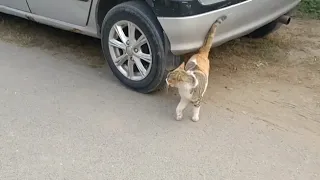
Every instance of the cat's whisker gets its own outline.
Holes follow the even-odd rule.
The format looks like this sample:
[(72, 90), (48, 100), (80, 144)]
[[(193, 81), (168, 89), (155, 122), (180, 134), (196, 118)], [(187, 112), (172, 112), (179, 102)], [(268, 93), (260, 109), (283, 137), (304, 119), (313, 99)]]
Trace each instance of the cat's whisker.
[(169, 92), (169, 85), (167, 83), (166, 88), (166, 94), (170, 93)]
[(166, 86), (165, 84), (166, 94), (168, 94), (169, 90), (169, 85), (168, 78), (164, 79), (166, 80)]

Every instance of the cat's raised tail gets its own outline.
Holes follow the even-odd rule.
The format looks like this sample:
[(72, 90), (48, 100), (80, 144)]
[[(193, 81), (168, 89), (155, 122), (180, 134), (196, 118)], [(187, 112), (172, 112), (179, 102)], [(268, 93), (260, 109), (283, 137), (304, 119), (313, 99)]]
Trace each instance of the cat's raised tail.
[(204, 54), (207, 58), (208, 56), (213, 43), (214, 38), (216, 31), (217, 26), (221, 24), (223, 21), (227, 19), (227, 16), (225, 15), (223, 15), (216, 19), (216, 20), (212, 25), (206, 37), (204, 45), (200, 48), (199, 52), (202, 54)]

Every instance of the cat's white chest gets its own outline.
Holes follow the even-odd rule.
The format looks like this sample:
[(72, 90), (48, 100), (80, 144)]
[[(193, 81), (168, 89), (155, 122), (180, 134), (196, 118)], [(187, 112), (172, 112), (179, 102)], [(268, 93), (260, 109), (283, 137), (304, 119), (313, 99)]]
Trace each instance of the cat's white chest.
[(182, 84), (180, 85), (179, 85), (178, 89), (179, 95), (183, 98), (191, 100), (192, 97), (191, 90), (192, 87), (190, 85), (186, 84)]

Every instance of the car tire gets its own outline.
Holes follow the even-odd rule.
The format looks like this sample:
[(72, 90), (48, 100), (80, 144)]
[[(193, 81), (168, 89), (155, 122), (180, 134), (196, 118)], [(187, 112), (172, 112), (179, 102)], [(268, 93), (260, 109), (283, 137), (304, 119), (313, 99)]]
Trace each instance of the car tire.
[[(132, 89), (141, 93), (150, 93), (159, 89), (164, 83), (167, 72), (166, 67), (166, 50), (164, 46), (165, 42), (163, 31), (156, 17), (150, 7), (145, 2), (139, 1), (128, 1), (115, 6), (107, 13), (103, 21), (101, 32), (101, 42), (104, 56), (109, 66), (113, 73), (123, 84)], [(132, 45), (126, 45), (126, 50), (120, 49), (124, 47), (122, 46), (115, 51), (113, 47), (114, 43), (110, 43), (110, 38), (117, 37), (119, 33), (114, 29), (115, 25), (121, 28), (130, 41), (129, 32), (125, 32), (126, 26), (118, 25), (123, 22), (128, 22), (127, 30), (131, 22), (130, 27), (135, 29), (133, 37), (138, 41), (140, 37), (135, 37), (137, 33), (138, 34), (144, 35), (147, 43), (146, 43), (138, 49), (130, 49)], [(116, 52), (126, 54), (130, 56), (127, 61), (121, 66), (115, 64), (116, 58), (122, 55), (117, 56)], [(139, 62), (136, 51), (140, 53), (139, 57), (142, 57)], [(117, 33), (117, 36), (112, 36), (113, 33)], [(134, 39), (131, 43), (135, 46)], [(140, 55), (145, 52), (144, 56)], [(150, 58), (152, 62), (148, 62)], [(133, 60), (130, 60), (131, 56)], [(140, 73), (140, 76), (136, 75)], [(141, 68), (142, 66), (146, 69)], [(138, 67), (139, 64), (140, 70)]]
[(247, 37), (255, 39), (262, 38), (266, 37), (267, 36), (278, 29), (282, 25), (276, 21), (273, 21), (268, 24), (267, 24), (256, 30), (247, 35)]

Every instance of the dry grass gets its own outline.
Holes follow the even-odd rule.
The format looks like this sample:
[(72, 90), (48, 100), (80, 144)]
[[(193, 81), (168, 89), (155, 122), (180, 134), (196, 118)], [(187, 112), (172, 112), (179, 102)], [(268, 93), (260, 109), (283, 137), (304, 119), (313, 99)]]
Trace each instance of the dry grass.
[[(288, 27), (284, 26), (278, 31), (263, 39), (254, 39), (242, 38), (234, 40), (216, 48), (214, 48), (211, 54), (213, 67), (217, 70), (233, 72), (237, 72), (240, 70), (250, 71), (260, 69), (263, 67), (286, 67), (299, 64), (298, 59), (292, 60), (292, 56), (298, 54), (299, 58), (304, 59), (314, 59), (314, 57), (307, 55), (309, 51), (320, 48), (319, 25), (319, 21), (315, 20), (297, 20)], [(101, 51), (100, 41), (90, 37), (57, 29), (8, 15), (0, 14), (0, 34), (1, 40), (11, 42), (21, 46), (32, 47), (39, 47), (45, 50), (49, 50), (58, 53), (73, 54), (81, 61), (93, 67), (99, 67), (104, 64), (104, 60)], [(314, 63), (311, 68), (318, 67)]]
[(97, 39), (74, 33), (57, 29), (44, 25), (29, 21), (17, 17), (9, 16), (11, 15), (0, 14), (0, 36), (1, 40), (14, 43), (21, 46), (30, 47), (39, 47), (45, 50), (49, 50), (56, 51), (60, 53), (71, 53), (79, 59), (83, 60), (89, 64), (99, 64), (103, 65), (104, 62), (101, 51), (100, 41)]
[(212, 59), (214, 59), (213, 64), (218, 65), (224, 62), (230, 62), (230, 59), (234, 63), (241, 61), (245, 61), (246, 65), (256, 65), (262, 63), (269, 64), (273, 64), (281, 59), (286, 57), (286, 51), (291, 48), (291, 44), (290, 39), (286, 39), (285, 37), (278, 37), (281, 35), (272, 36), (267, 38), (254, 40), (246, 38), (241, 38), (227, 43), (214, 49), (211, 54)]
[[(320, 21), (312, 20), (307, 21), (299, 19), (289, 26), (283, 26), (281, 29), (265, 38), (261, 39), (257, 39), (241, 38), (227, 43), (214, 49), (211, 54), (213, 67), (216, 68), (236, 69), (253, 70), (268, 66), (275, 67), (284, 67), (295, 66), (301, 63), (305, 64), (310, 59), (319, 59), (320, 54), (316, 52), (320, 47), (320, 36), (318, 32), (320, 32)], [(312, 68), (318, 66), (318, 60), (316, 63), (312, 65)]]

